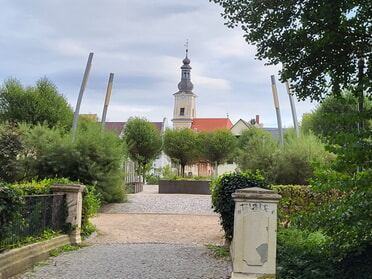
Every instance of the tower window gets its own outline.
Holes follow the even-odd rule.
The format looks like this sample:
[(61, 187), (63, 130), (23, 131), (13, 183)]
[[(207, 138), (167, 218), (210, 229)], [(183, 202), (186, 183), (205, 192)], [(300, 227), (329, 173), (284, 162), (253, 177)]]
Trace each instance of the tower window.
[(185, 114), (185, 108), (180, 108), (180, 116), (184, 116)]

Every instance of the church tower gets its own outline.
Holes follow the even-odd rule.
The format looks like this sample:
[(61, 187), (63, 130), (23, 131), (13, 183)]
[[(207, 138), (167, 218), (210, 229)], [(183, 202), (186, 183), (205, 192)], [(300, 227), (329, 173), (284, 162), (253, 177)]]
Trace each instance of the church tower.
[(193, 120), (196, 116), (196, 99), (197, 95), (192, 92), (193, 88), (193, 85), (190, 78), (190, 72), (191, 70), (190, 61), (188, 57), (188, 48), (186, 48), (186, 56), (183, 60), (183, 64), (181, 67), (181, 80), (178, 85), (179, 92), (173, 94), (175, 98), (173, 117), (172, 121), (174, 129), (183, 128), (190, 128)]

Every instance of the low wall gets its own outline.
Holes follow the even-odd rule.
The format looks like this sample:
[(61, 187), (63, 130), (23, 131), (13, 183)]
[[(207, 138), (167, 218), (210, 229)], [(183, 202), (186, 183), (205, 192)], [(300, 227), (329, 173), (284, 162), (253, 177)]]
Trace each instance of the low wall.
[(63, 235), (52, 239), (41, 242), (35, 243), (19, 248), (13, 249), (9, 251), (0, 254), (0, 279), (5, 279), (23, 271), (28, 268), (32, 266), (38, 262), (48, 259), (50, 256), (50, 251), (68, 244), (70, 244), (70, 237), (67, 235)]
[(160, 180), (159, 183), (159, 193), (176, 194), (176, 193), (183, 194), (205, 194), (207, 195), (211, 194), (210, 187), (210, 181), (198, 180)]

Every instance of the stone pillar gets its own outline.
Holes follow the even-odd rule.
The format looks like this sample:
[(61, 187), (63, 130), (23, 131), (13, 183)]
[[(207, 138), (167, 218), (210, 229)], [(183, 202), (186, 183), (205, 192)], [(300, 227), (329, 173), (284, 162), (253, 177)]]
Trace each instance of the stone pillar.
[(231, 246), (231, 253), (233, 265), (232, 279), (239, 279), (275, 278), (276, 268), (276, 243), (277, 221), (277, 204), (281, 198), (281, 196), (270, 190), (254, 187), (250, 188), (238, 189), (232, 196), (235, 202), (234, 223), (234, 231), (233, 240)]
[(76, 184), (52, 184), (50, 188), (52, 192), (57, 193), (66, 194), (66, 201), (68, 209), (68, 215), (65, 223), (70, 223), (74, 229), (70, 235), (70, 240), (71, 244), (77, 244), (81, 243), (80, 229), (81, 225), (82, 215), (82, 193), (86, 187), (84, 185)]

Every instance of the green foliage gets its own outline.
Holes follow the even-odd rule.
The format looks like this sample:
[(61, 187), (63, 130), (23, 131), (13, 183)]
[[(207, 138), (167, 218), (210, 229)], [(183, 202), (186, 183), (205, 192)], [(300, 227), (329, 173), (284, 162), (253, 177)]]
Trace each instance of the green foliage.
[(185, 166), (196, 162), (199, 158), (199, 154), (197, 146), (198, 142), (197, 138), (197, 134), (189, 129), (183, 129), (171, 130), (169, 129), (165, 131), (163, 138), (163, 148), (166, 155), (170, 157), (173, 162), (180, 164), (181, 168), (181, 176), (184, 177), (185, 175)]
[(159, 179), (160, 179), (159, 175), (151, 174), (147, 175), (146, 176), (146, 183), (149, 185), (158, 185), (159, 183)]
[(370, 20), (371, 2), (363, 0), (349, 1), (280, 0), (274, 1), (234, 0), (209, 0), (221, 5), (224, 10), (222, 15), (227, 21), (227, 27), (240, 27), (245, 32), (244, 36), (247, 42), (257, 47), (256, 58), (265, 60), (270, 64), (281, 64), (285, 67), (281, 72), (281, 81), (290, 80), (295, 94), (302, 99), (309, 97), (314, 100), (319, 100), (329, 94), (339, 95), (342, 89), (358, 89), (358, 59), (363, 57), (367, 63), (366, 71), (363, 80), (368, 93), (372, 92), (371, 81), (372, 69), (371, 64), (371, 41), (370, 37), (372, 25)]
[(17, 79), (8, 79), (0, 89), (0, 121), (21, 122), (25, 122), (34, 125), (46, 123), (50, 127), (60, 127), (66, 130), (70, 128), (72, 123), (73, 113), (71, 108), (64, 97), (58, 93), (56, 86), (46, 78), (38, 80), (35, 87), (24, 87)]
[(143, 183), (145, 183), (145, 176), (149, 165), (161, 154), (162, 141), (160, 133), (155, 126), (151, 123), (144, 119), (136, 118), (130, 118), (125, 126), (124, 131), (124, 140), (127, 145), (128, 152), (130, 159), (137, 163), (138, 167), (138, 174), (142, 175), (143, 179)]
[(0, 184), (0, 239), (6, 239), (11, 235), (14, 222), (14, 220), (18, 219), (20, 215), (19, 212), (19, 208), (22, 206), (23, 202), (17, 190), (7, 186)]
[(83, 193), (82, 212), (81, 234), (83, 238), (88, 236), (92, 233), (96, 231), (96, 227), (89, 221), (89, 218), (94, 217), (95, 215), (98, 211), (101, 205), (100, 195), (97, 192), (94, 186), (89, 185), (85, 185), (86, 187)]
[[(116, 135), (107, 131), (101, 131), (101, 127), (95, 123), (89, 123), (78, 127), (76, 134), (75, 141), (71, 142), (71, 134), (63, 135), (59, 129), (49, 129), (45, 127), (38, 126), (28, 130), (27, 134), (26, 147), (28, 151), (33, 156), (26, 156), (25, 161), (27, 162), (29, 177), (48, 178), (61, 178), (66, 177), (73, 181), (78, 181), (83, 184), (88, 185), (94, 185), (101, 196), (102, 202), (119, 202), (123, 200), (125, 195), (123, 188), (123, 175), (122, 166), (124, 155), (124, 148), (122, 143)], [(37, 143), (39, 141), (45, 142), (43, 144)]]
[(253, 127), (243, 131), (241, 135), (238, 140), (237, 163), (241, 170), (254, 170), (259, 169), (262, 174), (268, 179), (268, 182), (273, 182), (274, 178), (271, 170), (273, 163), (275, 153), (279, 151), (279, 143), (273, 138), (269, 132), (263, 130), (258, 128)]
[(309, 183), (309, 179), (314, 178), (314, 163), (321, 165), (326, 165), (333, 161), (335, 157), (333, 154), (326, 151), (324, 145), (317, 137), (312, 134), (306, 134), (300, 133), (300, 137), (298, 138), (294, 136), (286, 136), (283, 147), (278, 150), (274, 155), (272, 160), (273, 164), (269, 169), (270, 171), (271, 183), (276, 184), (295, 184), (304, 185)]
[(17, 128), (14, 124), (7, 124), (0, 127), (0, 181), (11, 183), (16, 181), (22, 178), (23, 172), (22, 161), (20, 160), (18, 155), (24, 150), (24, 145), (22, 141), (22, 134)]
[(327, 164), (334, 159), (334, 155), (326, 151), (322, 142), (315, 136), (311, 134), (306, 134), (300, 133), (299, 139), (292, 133), (285, 133), (284, 147), (280, 147), (277, 141), (267, 132), (257, 128), (251, 128), (244, 131), (238, 141), (238, 149), (237, 162), (241, 170), (254, 170), (258, 169), (265, 177), (268, 184), (297, 184), (301, 185), (308, 184), (308, 180), (313, 177), (314, 168), (312, 164), (317, 163), (320, 165)]
[(230, 195), (238, 189), (254, 187), (268, 188), (264, 180), (264, 179), (258, 171), (254, 173), (250, 171), (247, 171), (242, 173), (235, 173), (225, 174), (220, 176), (215, 180), (211, 182), (211, 190), (212, 206), (215, 212), (219, 213), (220, 215), (221, 224), (225, 232), (225, 238), (230, 241), (233, 237), (234, 221), (234, 215), (235, 203)]
[[(352, 134), (357, 132), (357, 124), (361, 116), (358, 111), (358, 99), (348, 91), (340, 96), (332, 96), (328, 97), (321, 102), (311, 114), (307, 115), (302, 121), (301, 130), (306, 133), (311, 132), (320, 137), (324, 141), (332, 144), (337, 143), (338, 135), (342, 133)], [(364, 98), (364, 110), (371, 110), (371, 100)], [(365, 123), (366, 127), (370, 127), (370, 122), (366, 121)]]
[(205, 244), (205, 247), (212, 251), (214, 257), (217, 258), (221, 258), (228, 257), (230, 254), (229, 248), (228, 247), (220, 246), (209, 244)]
[(277, 236), (277, 277), (280, 279), (311, 279), (315, 278), (320, 279), (329, 279), (334, 278), (334, 271), (328, 254), (324, 252), (327, 238), (321, 231), (313, 232), (304, 231), (293, 228), (287, 229), (279, 229)]
[(315, 191), (311, 186), (303, 185), (273, 185), (271, 189), (278, 193), (282, 197), (278, 205), (278, 215), (279, 223), (284, 227), (289, 227), (290, 223), (299, 215), (305, 212), (312, 212), (317, 211), (319, 206), (327, 203), (334, 202), (345, 197), (346, 195), (345, 193), (339, 190), (335, 189), (330, 189), (327, 191), (321, 192)]
[(225, 162), (229, 159), (231, 159), (235, 149), (236, 145), (236, 138), (229, 129), (218, 129), (211, 132), (203, 131), (198, 134), (198, 148), (202, 159), (205, 159), (212, 163), (214, 167), (214, 171), (216, 178), (218, 174), (217, 172), (218, 165)]

